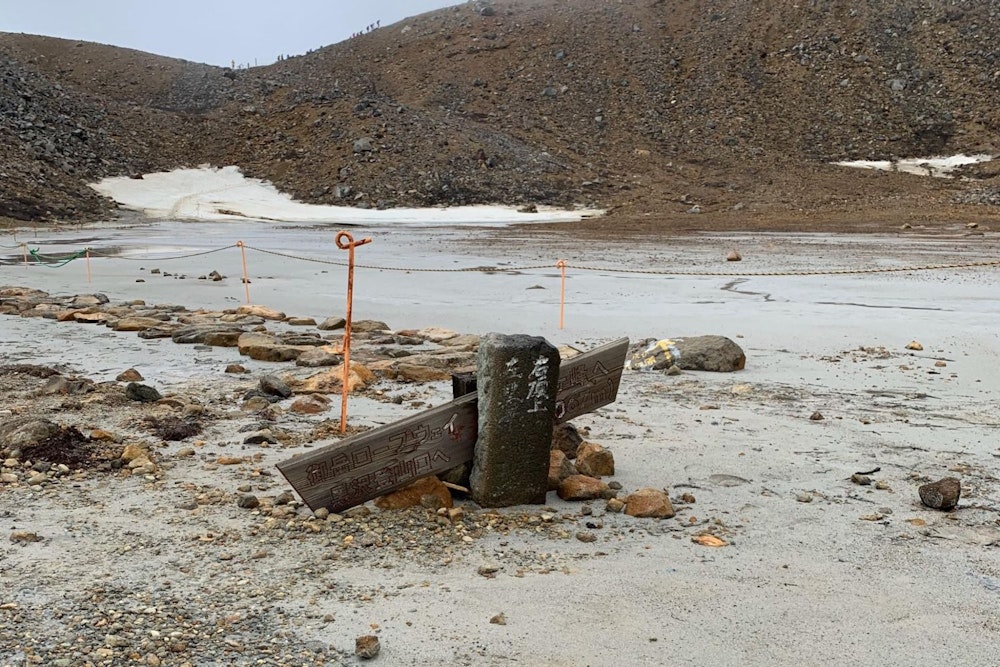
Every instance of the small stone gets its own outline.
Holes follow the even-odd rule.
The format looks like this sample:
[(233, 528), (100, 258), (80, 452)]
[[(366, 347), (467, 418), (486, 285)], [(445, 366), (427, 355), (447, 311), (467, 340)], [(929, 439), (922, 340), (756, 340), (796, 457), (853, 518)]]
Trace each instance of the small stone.
[(48, 476), (44, 473), (39, 473), (30, 477), (27, 481), (29, 486), (39, 486), (49, 480)]
[(553, 430), (552, 449), (557, 449), (561, 451), (571, 460), (577, 457), (577, 449), (583, 442), (583, 438), (572, 424), (568, 423), (556, 425)]
[(577, 533), (576, 534), (576, 539), (581, 542), (586, 543), (591, 543), (597, 541), (597, 536), (595, 533), (582, 531)]
[(921, 501), (925, 506), (943, 511), (947, 511), (956, 507), (961, 495), (961, 482), (956, 478), (948, 477), (919, 487), (918, 491)]
[(811, 503), (813, 500), (813, 495), (807, 492), (801, 492), (796, 495), (796, 501), (802, 503)]
[(607, 501), (606, 508), (607, 512), (617, 513), (621, 513), (625, 507), (625, 503), (621, 500), (617, 498), (612, 498)]
[(323, 330), (332, 330), (343, 329), (346, 325), (346, 320), (341, 317), (329, 317), (317, 326), (318, 329)]
[(451, 508), (453, 503), (450, 491), (436, 476), (429, 476), (415, 481), (408, 486), (375, 499), (374, 504), (381, 510), (394, 510), (412, 507), (435, 505), (434, 510), (438, 507)]
[(727, 254), (726, 259), (727, 261), (734, 262), (741, 261), (742, 257), (740, 253), (736, 250), (732, 250)]
[(563, 451), (553, 448), (550, 452), (550, 458), (548, 480), (548, 486), (549, 490), (554, 490), (558, 489), (563, 480), (577, 473), (576, 468)]
[(945, 361), (939, 360), (935, 362), (934, 366), (940, 368), (947, 367), (947, 363)]
[(484, 565), (477, 568), (477, 574), (486, 578), (494, 578), (496, 574), (500, 568), (494, 565)]
[(125, 393), (127, 398), (137, 402), (148, 403), (160, 400), (163, 396), (155, 388), (135, 382), (131, 382), (127, 385)]
[(824, 416), (819, 411), (815, 411), (810, 415), (809, 419), (813, 421), (819, 421), (824, 420)]
[(244, 374), (248, 372), (246, 368), (239, 364), (230, 364), (226, 366), (226, 367), (224, 372), (228, 374)]
[(609, 490), (607, 484), (598, 479), (583, 475), (572, 475), (564, 480), (559, 486), (557, 493), (559, 497), (564, 500), (591, 500), (602, 498), (605, 492)]
[(625, 513), (631, 516), (639, 518), (669, 518), (675, 515), (672, 505), (666, 493), (660, 490), (651, 488), (642, 488), (625, 498)]
[(891, 488), (887, 482), (883, 480), (877, 480), (874, 485), (877, 490), (887, 490), (891, 491)]
[(851, 481), (855, 484), (864, 486), (871, 485), (872, 481), (868, 475), (864, 475), (856, 473), (851, 476)]
[(137, 444), (128, 444), (123, 449), (120, 458), (127, 463), (129, 463), (139, 458), (148, 457), (149, 451), (144, 447)]
[(613, 454), (599, 444), (585, 442), (579, 446), (575, 463), (576, 467), (580, 474), (596, 477), (613, 476), (615, 471)]
[(22, 544), (42, 541), (43, 538), (36, 533), (22, 530), (14, 530), (10, 536), (10, 541), (13, 543), (20, 543)]
[(690, 493), (684, 493), (679, 496), (679, 501), (688, 504), (693, 504), (697, 501), (694, 495)]
[(360, 658), (365, 660), (375, 658), (380, 651), (380, 643), (378, 637), (373, 635), (366, 635), (356, 638), (355, 654)]
[(490, 618), (489, 623), (497, 625), (507, 625), (507, 620), (504, 613), (500, 613)]
[(143, 377), (135, 368), (130, 368), (116, 376), (116, 381), (123, 382), (139, 382), (145, 379)]
[(266, 375), (260, 379), (259, 384), (260, 391), (266, 395), (275, 396), (286, 398), (292, 395), (292, 389), (283, 381), (274, 375)]
[(322, 507), (314, 511), (314, 515), (317, 519), (322, 520), (326, 520), (330, 515), (330, 511), (326, 508), (322, 508)]
[(921, 351), (924, 349), (921, 343), (915, 340), (908, 343), (905, 347), (906, 349), (916, 351)]
[(310, 395), (299, 398), (294, 401), (289, 408), (290, 411), (300, 414), (319, 414), (330, 410), (331, 406), (331, 401), (324, 396), (319, 394), (310, 394)]
[(244, 444), (278, 444), (278, 440), (267, 430), (253, 433), (244, 438)]
[(243, 509), (254, 509), (260, 507), (260, 501), (255, 495), (248, 493), (244, 493), (239, 496), (237, 500), (237, 506)]

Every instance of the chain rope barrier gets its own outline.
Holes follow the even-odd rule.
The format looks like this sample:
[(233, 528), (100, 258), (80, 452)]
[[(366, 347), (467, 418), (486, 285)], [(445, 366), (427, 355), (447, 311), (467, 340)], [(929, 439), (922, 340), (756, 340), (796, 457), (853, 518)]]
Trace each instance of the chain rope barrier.
[[(570, 269), (598, 273), (663, 276), (748, 278), (752, 277), (819, 276), (857, 275), (979, 268), (1000, 266), (1000, 260), (992, 260), (910, 266), (774, 271), (719, 271), (668, 269), (647, 269), (606, 266), (591, 266), (560, 259), (558, 263), (511, 266), (483, 266), (452, 268), (439, 268), (384, 266), (372, 264), (356, 264), (354, 268), (411, 273), (507, 273), (557, 269), (563, 271)], [(132, 261), (168, 261), (205, 256), (235, 248), (250, 250), (260, 253), (288, 259), (341, 267), (347, 267), (349, 263), (330, 260), (255, 247), (241, 242), (207, 250), (162, 257), (131, 257), (115, 253), (106, 253), (90, 248), (75, 252), (53, 255), (41, 254), (38, 249), (28, 250), (37, 263), (52, 268), (57, 268), (88, 255), (95, 258), (122, 259)], [(23, 247), (19, 245), (8, 248), (13, 249)]]

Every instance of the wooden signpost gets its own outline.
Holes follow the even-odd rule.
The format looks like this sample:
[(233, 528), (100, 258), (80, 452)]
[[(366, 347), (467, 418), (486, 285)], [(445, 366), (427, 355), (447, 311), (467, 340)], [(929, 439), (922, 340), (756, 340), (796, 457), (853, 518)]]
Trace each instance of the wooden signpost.
[[(445, 404), (405, 419), (323, 447), (313, 452), (281, 462), (276, 466), (312, 511), (323, 508), (338, 512), (400, 488), (419, 478), (440, 473), (472, 460), (478, 432), (477, 393), (470, 393)], [(624, 338), (562, 362), (556, 399), (555, 423), (561, 423), (615, 401), (620, 383), (629, 339)]]

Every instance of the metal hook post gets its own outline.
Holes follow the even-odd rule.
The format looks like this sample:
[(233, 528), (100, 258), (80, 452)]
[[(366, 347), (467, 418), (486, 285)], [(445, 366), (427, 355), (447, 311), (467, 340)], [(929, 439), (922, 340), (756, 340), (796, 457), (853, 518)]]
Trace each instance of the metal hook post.
[(355, 242), (352, 235), (345, 231), (340, 231), (336, 236), (335, 241), (338, 248), (349, 251), (347, 297), (343, 351), (342, 398), (342, 407), (340, 425), (340, 432), (345, 434), (347, 423), (347, 410), (349, 387), (351, 330), (352, 322), (353, 287), (355, 252), (356, 247), (370, 243), (372, 239), (367, 237)]

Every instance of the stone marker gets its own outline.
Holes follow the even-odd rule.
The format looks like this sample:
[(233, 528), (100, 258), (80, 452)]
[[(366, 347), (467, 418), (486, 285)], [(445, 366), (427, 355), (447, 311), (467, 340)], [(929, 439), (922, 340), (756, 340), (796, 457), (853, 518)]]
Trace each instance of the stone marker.
[(479, 349), (477, 382), (479, 398), (478, 407), (479, 438), (475, 448), (470, 482), (473, 499), (482, 506), (491, 507), (544, 503), (548, 487), (549, 455), (555, 411), (560, 361), (558, 350), (543, 338), (523, 335), (489, 334), (483, 338)]

